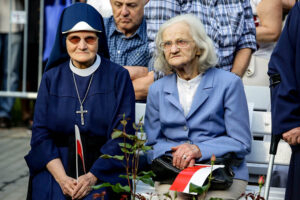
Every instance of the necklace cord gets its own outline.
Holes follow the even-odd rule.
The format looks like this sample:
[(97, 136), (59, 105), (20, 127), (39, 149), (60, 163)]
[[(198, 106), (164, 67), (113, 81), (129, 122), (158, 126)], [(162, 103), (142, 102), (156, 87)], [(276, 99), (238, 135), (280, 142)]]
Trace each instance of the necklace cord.
[(86, 98), (90, 88), (92, 80), (93, 80), (94, 73), (93, 73), (89, 82), (89, 84), (86, 92), (84, 97), (82, 101), (81, 100), (78, 89), (75, 76), (73, 71), (72, 73), (74, 82), (76, 91), (78, 98), (79, 101), (81, 106), (82, 106)]

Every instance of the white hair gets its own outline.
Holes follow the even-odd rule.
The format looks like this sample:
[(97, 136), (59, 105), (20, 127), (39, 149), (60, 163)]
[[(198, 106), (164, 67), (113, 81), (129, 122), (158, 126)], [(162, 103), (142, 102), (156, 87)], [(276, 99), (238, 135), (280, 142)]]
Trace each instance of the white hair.
[(167, 62), (164, 55), (164, 51), (158, 47), (163, 41), (162, 35), (164, 31), (169, 27), (175, 24), (180, 23), (186, 23), (189, 27), (189, 31), (197, 47), (201, 50), (201, 54), (198, 61), (198, 69), (199, 73), (205, 72), (209, 68), (215, 66), (217, 63), (217, 58), (212, 41), (211, 40), (206, 33), (203, 25), (199, 19), (195, 16), (191, 14), (187, 14), (183, 15), (180, 15), (170, 19), (163, 24), (160, 28), (157, 34), (155, 42), (156, 46), (155, 59), (154, 66), (156, 70), (161, 71), (167, 74), (174, 71), (172, 67)]

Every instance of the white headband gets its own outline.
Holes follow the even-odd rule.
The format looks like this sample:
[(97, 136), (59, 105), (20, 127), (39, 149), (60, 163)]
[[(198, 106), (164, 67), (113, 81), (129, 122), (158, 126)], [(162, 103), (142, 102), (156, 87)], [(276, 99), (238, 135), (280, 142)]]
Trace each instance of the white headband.
[(89, 31), (98, 32), (102, 32), (99, 30), (97, 30), (93, 28), (87, 23), (83, 21), (81, 21), (76, 24), (69, 30), (62, 32), (62, 34), (71, 33), (69, 32), (85, 31)]

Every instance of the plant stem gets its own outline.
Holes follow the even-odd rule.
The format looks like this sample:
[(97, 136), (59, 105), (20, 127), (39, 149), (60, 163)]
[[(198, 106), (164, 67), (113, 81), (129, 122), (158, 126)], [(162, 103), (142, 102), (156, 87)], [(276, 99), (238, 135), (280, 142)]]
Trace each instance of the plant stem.
[[(130, 182), (129, 171), (129, 156), (125, 151), (124, 154), (126, 162), (126, 171), (128, 184), (131, 192), (132, 194), (132, 186)], [(124, 144), (126, 144), (126, 137), (125, 138), (126, 132), (125, 126), (123, 126), (123, 133), (124, 137), (123, 138)], [(135, 197), (133, 197), (133, 200), (135, 200)], [(124, 148), (126, 148), (126, 145), (125, 146)]]

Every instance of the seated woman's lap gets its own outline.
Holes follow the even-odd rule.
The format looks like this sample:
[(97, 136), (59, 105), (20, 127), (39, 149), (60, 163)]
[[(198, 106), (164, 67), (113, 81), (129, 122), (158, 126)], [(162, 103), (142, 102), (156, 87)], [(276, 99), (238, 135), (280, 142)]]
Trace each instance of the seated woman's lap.
[[(240, 194), (244, 193), (247, 185), (247, 181), (236, 179), (234, 179), (232, 185), (229, 189), (225, 190), (213, 190), (208, 192), (204, 200), (208, 200), (213, 197), (214, 198), (221, 198), (225, 200), (233, 200), (237, 199), (242, 195)], [(175, 192), (173, 191), (169, 191), (169, 189), (171, 185), (167, 184), (160, 184), (159, 182), (155, 182), (155, 189), (157, 193), (158, 193), (160, 198), (164, 198), (164, 194), (168, 193), (173, 197), (171, 198), (175, 198)], [(182, 193), (178, 193), (177, 196), (176, 200), (187, 200), (192, 199), (193, 196), (188, 194)], [(200, 198), (201, 197), (197, 198), (200, 199)]]

